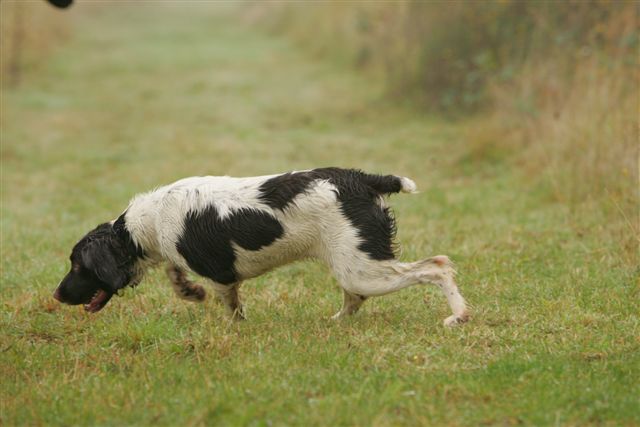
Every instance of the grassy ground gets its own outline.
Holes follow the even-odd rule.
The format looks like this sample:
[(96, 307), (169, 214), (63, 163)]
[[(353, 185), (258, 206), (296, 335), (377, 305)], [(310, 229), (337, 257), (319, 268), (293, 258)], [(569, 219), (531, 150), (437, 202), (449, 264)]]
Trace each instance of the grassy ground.
[[(282, 40), (267, 38), (223, 15), (190, 6), (179, 9), (148, 3), (143, 6), (80, 10), (73, 38), (39, 69), (26, 76), (22, 86), (2, 93), (2, 275), (0, 321), (1, 417), (2, 425), (399, 425), (520, 425), (637, 425), (640, 421), (639, 287), (636, 260), (621, 254), (600, 205), (577, 212), (552, 201), (545, 186), (530, 183), (500, 162), (475, 162), (461, 136), (459, 125), (386, 105), (375, 89), (357, 75), (312, 60)], [(184, 176), (203, 174), (252, 175), (327, 165), (348, 166), (413, 177), (423, 192), (393, 197), (405, 261), (443, 253), (457, 261), (462, 292), (474, 306), (472, 322), (451, 331), (440, 325), (449, 310), (443, 297), (433, 289), (415, 288), (368, 302), (356, 317), (336, 323), (327, 319), (340, 307), (341, 293), (325, 268), (313, 263), (292, 264), (243, 285), (249, 321), (232, 324), (212, 299), (200, 306), (177, 300), (160, 271), (95, 315), (55, 303), (50, 294), (68, 268), (67, 256), (74, 242), (95, 224), (117, 217), (133, 194)]]

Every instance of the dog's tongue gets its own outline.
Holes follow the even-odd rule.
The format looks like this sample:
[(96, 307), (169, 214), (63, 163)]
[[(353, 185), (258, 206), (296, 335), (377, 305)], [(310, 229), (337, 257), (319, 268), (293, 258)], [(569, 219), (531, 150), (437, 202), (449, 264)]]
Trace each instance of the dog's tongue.
[(102, 290), (99, 290), (89, 303), (84, 305), (84, 309), (88, 312), (93, 313), (100, 311), (107, 303), (111, 298), (113, 294), (106, 292)]

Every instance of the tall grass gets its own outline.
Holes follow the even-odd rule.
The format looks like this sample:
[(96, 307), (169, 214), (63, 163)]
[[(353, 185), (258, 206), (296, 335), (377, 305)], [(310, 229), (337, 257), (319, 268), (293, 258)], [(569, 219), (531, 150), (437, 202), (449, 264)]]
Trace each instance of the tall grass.
[(341, 60), (371, 71), (385, 80), (391, 93), (401, 97), (411, 96), (425, 108), (437, 110), (475, 110), (490, 103), (493, 94), (487, 90), (488, 83), (511, 82), (518, 80), (523, 69), (534, 58), (556, 64), (563, 75), (572, 74), (577, 63), (565, 60), (592, 54), (599, 55), (606, 61), (622, 59), (634, 62), (638, 39), (635, 26), (636, 8), (632, 2), (584, 2), (578, 1), (556, 2), (497, 1), (489, 2), (462, 2), (402, 0), (393, 2), (298, 2), (280, 1), (251, 3), (249, 17), (275, 33), (285, 34), (320, 56)]
[[(490, 95), (487, 121), (477, 125), (480, 134), (487, 129), (494, 129), (494, 140), (488, 145), (515, 152), (512, 158), (534, 184), (546, 185), (553, 200), (569, 206), (576, 215), (584, 215), (585, 209), (601, 211), (606, 226), (620, 243), (622, 256), (637, 261), (640, 232), (638, 212), (639, 202), (638, 159), (638, 107), (639, 85), (637, 66), (638, 33), (637, 6), (630, 2), (608, 3), (570, 3), (557, 9), (532, 9), (538, 27), (544, 30), (535, 33), (528, 53), (517, 67), (517, 74), (509, 79), (494, 79), (487, 82), (487, 91)], [(487, 144), (487, 139), (479, 140), (470, 135), (471, 146)], [(476, 153), (484, 153), (483, 147), (475, 147)]]
[(532, 2), (513, 1), (487, 2), (429, 2), (405, 0), (396, 2), (275, 2), (252, 4), (249, 14), (254, 21), (277, 33), (286, 35), (319, 55), (350, 64), (383, 81), (391, 99), (416, 103), (418, 107), (458, 115), (476, 113), (467, 130), (469, 151), (461, 160), (493, 164), (503, 160), (522, 169), (532, 185), (546, 187), (552, 199), (574, 208), (597, 205), (622, 234), (632, 252), (636, 251), (638, 239), (638, 40), (638, 4), (631, 2)]

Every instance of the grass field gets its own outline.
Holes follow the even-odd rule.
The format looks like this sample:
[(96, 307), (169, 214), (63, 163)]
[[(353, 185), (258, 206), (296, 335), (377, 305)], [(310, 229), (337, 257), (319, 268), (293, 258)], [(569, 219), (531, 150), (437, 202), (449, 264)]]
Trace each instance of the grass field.
[[(313, 59), (281, 39), (266, 37), (218, 9), (143, 5), (77, 9), (72, 38), (24, 78), (21, 87), (2, 90), (2, 274), (0, 320), (1, 425), (640, 425), (640, 291), (636, 248), (620, 248), (617, 236), (634, 230), (608, 221), (616, 205), (588, 204), (570, 207), (553, 201), (543, 183), (529, 180), (497, 157), (477, 161), (463, 138), (463, 125), (389, 105), (372, 85), (357, 74)], [(242, 290), (249, 320), (234, 324), (211, 298), (200, 306), (177, 300), (161, 270), (150, 274), (139, 287), (128, 291), (95, 316), (56, 302), (50, 295), (68, 268), (68, 255), (74, 242), (96, 224), (116, 218), (133, 194), (188, 175), (254, 175), (331, 165), (412, 176), (422, 193), (391, 197), (398, 221), (403, 261), (445, 253), (457, 262), (461, 291), (474, 307), (471, 323), (449, 330), (440, 323), (450, 312), (445, 300), (434, 288), (414, 288), (367, 302), (358, 315), (337, 323), (328, 319), (341, 305), (341, 292), (325, 268), (315, 263), (296, 263), (246, 283)]]

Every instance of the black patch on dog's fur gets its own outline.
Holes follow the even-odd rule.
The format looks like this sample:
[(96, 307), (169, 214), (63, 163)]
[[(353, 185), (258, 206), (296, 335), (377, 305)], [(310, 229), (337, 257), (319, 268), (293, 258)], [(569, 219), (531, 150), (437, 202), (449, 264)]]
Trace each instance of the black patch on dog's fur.
[(177, 245), (177, 250), (185, 259), (192, 270), (221, 284), (234, 284), (238, 279), (234, 264), (236, 258), (231, 241), (244, 249), (255, 251), (271, 244), (283, 235), (284, 231), (282, 226), (273, 216), (261, 211), (246, 209), (238, 210), (221, 220), (214, 205), (209, 207), (201, 212), (192, 212), (186, 215), (184, 231)]
[(260, 193), (259, 198), (264, 203), (273, 208), (282, 210), (292, 203), (296, 196), (304, 192), (308, 189), (310, 184), (315, 178), (311, 172), (307, 172), (287, 173), (277, 176), (266, 181), (259, 187)]
[(260, 186), (260, 199), (271, 208), (284, 209), (292, 203), (296, 196), (307, 191), (315, 180), (327, 180), (339, 190), (337, 196), (343, 213), (357, 230), (362, 243), (357, 247), (375, 260), (394, 259), (394, 240), (396, 232), (395, 222), (391, 210), (380, 206), (378, 202), (380, 195), (399, 192), (403, 188), (399, 177), (392, 175), (376, 175), (368, 174), (358, 170), (334, 168), (322, 168), (304, 172), (288, 173), (269, 179)]
[(377, 175), (369, 174), (359, 171), (357, 171), (365, 184), (373, 189), (380, 194), (386, 194), (397, 193), (402, 190), (402, 183), (400, 178), (396, 176), (392, 175)]

